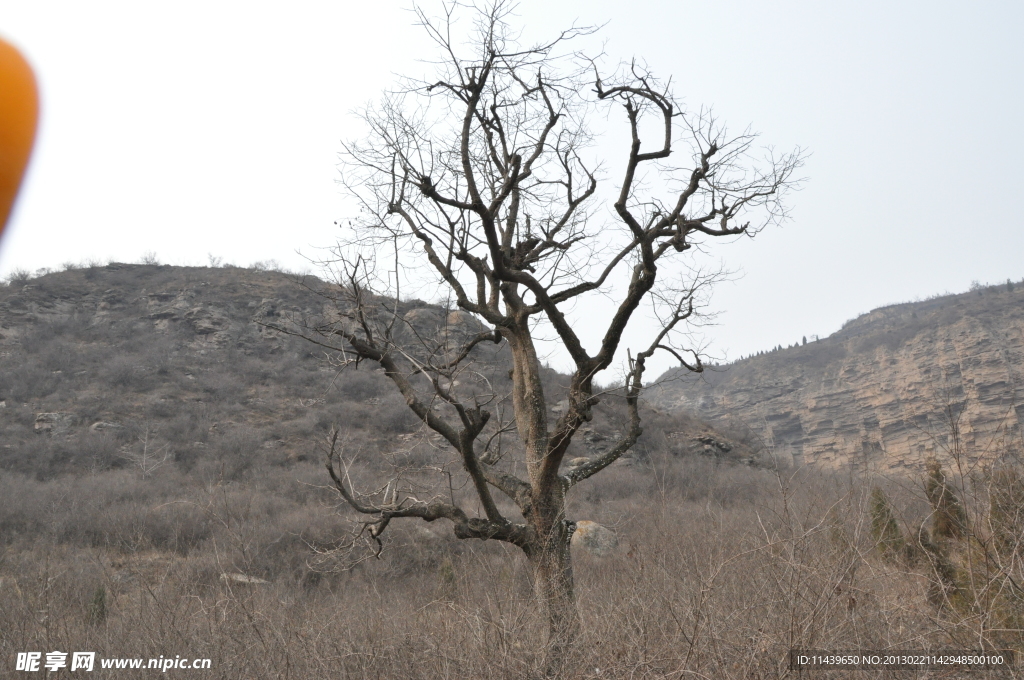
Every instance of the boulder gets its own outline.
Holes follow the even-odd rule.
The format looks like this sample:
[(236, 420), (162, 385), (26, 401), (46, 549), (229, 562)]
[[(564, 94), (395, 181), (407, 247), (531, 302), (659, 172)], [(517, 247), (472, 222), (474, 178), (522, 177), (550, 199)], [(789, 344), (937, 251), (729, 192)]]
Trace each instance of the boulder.
[(571, 546), (583, 549), (594, 556), (605, 556), (611, 554), (618, 546), (618, 540), (616, 534), (610, 529), (592, 521), (583, 520), (576, 523), (576, 529), (571, 538)]

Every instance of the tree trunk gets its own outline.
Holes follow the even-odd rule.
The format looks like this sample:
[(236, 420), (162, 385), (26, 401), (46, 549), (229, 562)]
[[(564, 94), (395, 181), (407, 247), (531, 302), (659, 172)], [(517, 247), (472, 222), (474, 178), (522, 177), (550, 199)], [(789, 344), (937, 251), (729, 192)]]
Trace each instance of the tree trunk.
[(551, 678), (560, 674), (578, 639), (580, 628), (580, 622), (574, 590), (572, 565), (569, 541), (571, 537), (570, 529), (562, 521), (553, 526), (543, 547), (531, 557), (534, 575), (534, 587), (539, 604), (547, 616), (549, 635), (545, 659), (545, 674)]
[(548, 414), (541, 376), (541, 370), (527, 319), (522, 316), (504, 333), (511, 347), (513, 362), (513, 400), (519, 434), (526, 447), (526, 462), (532, 490), (532, 501), (524, 516), (533, 529), (535, 540), (526, 550), (533, 569), (533, 583), (538, 603), (547, 618), (549, 632), (544, 664), (546, 677), (557, 677), (562, 673), (579, 635), (580, 623), (575, 597), (569, 540), (573, 528), (565, 522), (565, 487), (557, 475), (557, 462), (547, 465), (552, 454), (549, 450)]

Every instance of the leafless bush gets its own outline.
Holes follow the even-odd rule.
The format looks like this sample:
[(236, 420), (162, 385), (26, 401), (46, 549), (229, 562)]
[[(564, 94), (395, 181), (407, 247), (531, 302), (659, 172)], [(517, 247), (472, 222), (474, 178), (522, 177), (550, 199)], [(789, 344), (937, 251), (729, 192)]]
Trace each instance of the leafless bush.
[(31, 273), (27, 270), (23, 268), (14, 268), (8, 275), (3, 282), (9, 285), (25, 285), (32, 277)]
[[(201, 677), (275, 677), (530, 678), (544, 669), (536, 653), (546, 627), (532, 600), (528, 563), (495, 544), (422, 536), (418, 525), (398, 526), (382, 556), (341, 571), (315, 562), (313, 549), (342, 534), (342, 523), (324, 527), (317, 489), (294, 484), (294, 475), (268, 476), (256, 489), (227, 484), (206, 489), (191, 486), (168, 467), (144, 481), (125, 471), (79, 479), (82, 499), (67, 507), (69, 483), (0, 480), (0, 494), (18, 501), (1, 505), (0, 530), (22, 536), (0, 557), (0, 603), (7, 623), (0, 633), (0, 655), (31, 649), (98, 649), (103, 656), (155, 657), (169, 652), (212, 657), (215, 668)], [(804, 471), (793, 477), (745, 468), (705, 468), (702, 461), (692, 474), (712, 475), (713, 487), (731, 492), (674, 497), (672, 483), (656, 483), (655, 503), (622, 497), (593, 505), (577, 499), (571, 512), (615, 527), (623, 546), (611, 556), (576, 555), (582, 622), (581, 643), (566, 678), (787, 678), (787, 653), (793, 646), (832, 649), (975, 647), (983, 628), (977, 615), (929, 604), (927, 571), (888, 563), (877, 554), (870, 526), (870, 486)], [(253, 585), (222, 579), (223, 573), (240, 573), (269, 581)], [(177, 502), (160, 501), (184, 483), (189, 492)], [(98, 590), (104, 591), (104, 617), (96, 620)], [(107, 475), (121, 475), (116, 501)], [(1018, 646), (1004, 631), (998, 641)], [(901, 500), (892, 494), (894, 508), (902, 513)], [(1011, 496), (1013, 481), (999, 481)], [(316, 481), (312, 465), (302, 473)]]
[(135, 390), (143, 390), (147, 383), (145, 376), (140, 367), (132, 358), (122, 356), (111, 359), (107, 366), (107, 380), (116, 387)]
[(55, 374), (32, 358), (19, 365), (7, 367), (3, 372), (5, 396), (19, 402), (24, 402), (53, 394), (59, 387), (63, 379), (61, 374)]

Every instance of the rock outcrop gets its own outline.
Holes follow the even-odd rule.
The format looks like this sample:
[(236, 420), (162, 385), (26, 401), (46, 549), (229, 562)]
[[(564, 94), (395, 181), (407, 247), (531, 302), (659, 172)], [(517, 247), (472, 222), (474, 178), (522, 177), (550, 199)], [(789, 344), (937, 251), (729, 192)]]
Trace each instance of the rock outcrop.
[(53, 435), (64, 434), (74, 425), (77, 420), (76, 414), (64, 412), (52, 412), (50, 413), (40, 413), (36, 414), (34, 424), (34, 431), (38, 434), (48, 434)]
[(957, 449), (972, 462), (1020, 448), (1024, 397), (1024, 286), (1004, 285), (877, 309), (852, 321), (827, 339), (771, 352), (707, 370), (703, 376), (680, 375), (649, 392), (647, 399), (663, 410), (686, 411), (720, 426), (751, 431), (783, 458), (801, 464), (879, 470), (917, 469), (931, 456), (946, 458)]

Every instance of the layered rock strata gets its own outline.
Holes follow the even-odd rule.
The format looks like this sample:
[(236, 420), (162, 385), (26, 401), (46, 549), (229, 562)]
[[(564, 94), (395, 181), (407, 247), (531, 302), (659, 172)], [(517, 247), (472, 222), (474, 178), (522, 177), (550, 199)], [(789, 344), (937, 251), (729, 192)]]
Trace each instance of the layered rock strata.
[(932, 456), (949, 461), (958, 454), (969, 465), (1020, 450), (1024, 410), (1024, 286), (1008, 284), (925, 301), (882, 307), (847, 323), (842, 330), (825, 339), (755, 356), (693, 376), (677, 371), (668, 372), (646, 397), (661, 409), (686, 411), (717, 424), (752, 432), (782, 459), (802, 464), (887, 471), (918, 467)]

